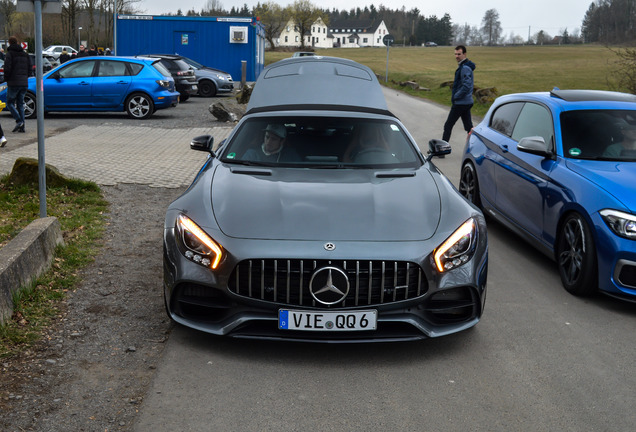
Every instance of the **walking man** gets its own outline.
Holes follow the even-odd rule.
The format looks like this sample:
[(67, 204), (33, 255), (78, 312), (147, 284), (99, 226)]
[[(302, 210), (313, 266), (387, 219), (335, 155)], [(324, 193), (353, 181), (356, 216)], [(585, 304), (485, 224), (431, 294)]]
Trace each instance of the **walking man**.
[(15, 36), (9, 37), (9, 45), (7, 49), (4, 66), (5, 80), (7, 84), (7, 107), (11, 113), (16, 123), (13, 132), (25, 132), (24, 102), (24, 98), (27, 89), (30, 65), (30, 60), (28, 55), (19, 44)]
[(451, 98), (452, 106), (447, 119), (444, 125), (443, 140), (449, 142), (453, 127), (459, 118), (461, 118), (466, 132), (470, 132), (473, 126), (471, 115), (471, 109), (473, 105), (473, 100), (472, 96), (474, 84), (473, 71), (476, 65), (466, 57), (466, 47), (463, 45), (458, 45), (455, 49), (454, 55), (458, 65), (455, 75), (452, 91), (452, 96)]

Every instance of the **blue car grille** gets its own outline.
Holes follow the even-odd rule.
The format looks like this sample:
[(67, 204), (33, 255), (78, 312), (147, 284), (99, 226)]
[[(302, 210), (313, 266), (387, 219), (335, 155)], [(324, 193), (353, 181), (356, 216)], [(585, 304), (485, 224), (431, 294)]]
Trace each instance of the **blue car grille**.
[(288, 259), (263, 259), (242, 261), (235, 268), (228, 283), (230, 291), (244, 297), (290, 306), (326, 307), (315, 301), (310, 292), (310, 281), (315, 271), (328, 266), (338, 268), (346, 274), (349, 282), (349, 291), (344, 300), (329, 307), (336, 308), (372, 306), (412, 299), (423, 295), (427, 292), (428, 284), (422, 269), (415, 263), (396, 261), (328, 261)]

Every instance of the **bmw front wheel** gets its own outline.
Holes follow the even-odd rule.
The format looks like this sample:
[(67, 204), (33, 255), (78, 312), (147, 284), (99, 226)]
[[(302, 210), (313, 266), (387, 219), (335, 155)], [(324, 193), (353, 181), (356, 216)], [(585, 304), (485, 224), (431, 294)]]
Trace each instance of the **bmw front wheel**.
[(480, 202), (478, 181), (475, 169), (471, 162), (467, 162), (462, 166), (459, 188), (459, 192), (469, 201), (478, 207), (482, 207)]
[(146, 95), (142, 93), (134, 93), (128, 97), (125, 103), (125, 108), (127, 113), (130, 118), (142, 120), (149, 118), (153, 114), (154, 110), (154, 104), (152, 100)]
[(564, 288), (572, 294), (580, 296), (591, 295), (597, 288), (598, 279), (596, 253), (591, 231), (582, 216), (576, 213), (572, 213), (566, 217), (560, 231), (557, 242), (557, 261), (560, 275)]

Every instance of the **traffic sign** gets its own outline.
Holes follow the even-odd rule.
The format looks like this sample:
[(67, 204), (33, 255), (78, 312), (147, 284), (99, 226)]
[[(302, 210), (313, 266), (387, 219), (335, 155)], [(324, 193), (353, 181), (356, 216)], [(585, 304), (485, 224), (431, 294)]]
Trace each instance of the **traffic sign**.
[(383, 37), (383, 41), (384, 45), (388, 47), (388, 46), (392, 45), (394, 41), (394, 37), (392, 35), (388, 34)]
[(21, 42), (21, 45), (22, 49), (26, 51), (28, 48), (28, 43), (26, 42)]

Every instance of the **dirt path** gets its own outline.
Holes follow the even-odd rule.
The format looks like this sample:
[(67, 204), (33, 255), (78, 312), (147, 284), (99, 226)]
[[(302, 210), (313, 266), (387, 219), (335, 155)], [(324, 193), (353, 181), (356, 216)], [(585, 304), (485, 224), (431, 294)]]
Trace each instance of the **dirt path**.
[(132, 431), (135, 416), (146, 392), (171, 327), (164, 310), (162, 294), (162, 231), (164, 214), (168, 205), (182, 190), (154, 188), (138, 185), (121, 185), (103, 188), (105, 196), (112, 206), (103, 249), (93, 264), (83, 271), (83, 282), (77, 291), (70, 293), (59, 318), (40, 344), (17, 359), (0, 360), (0, 431)]

